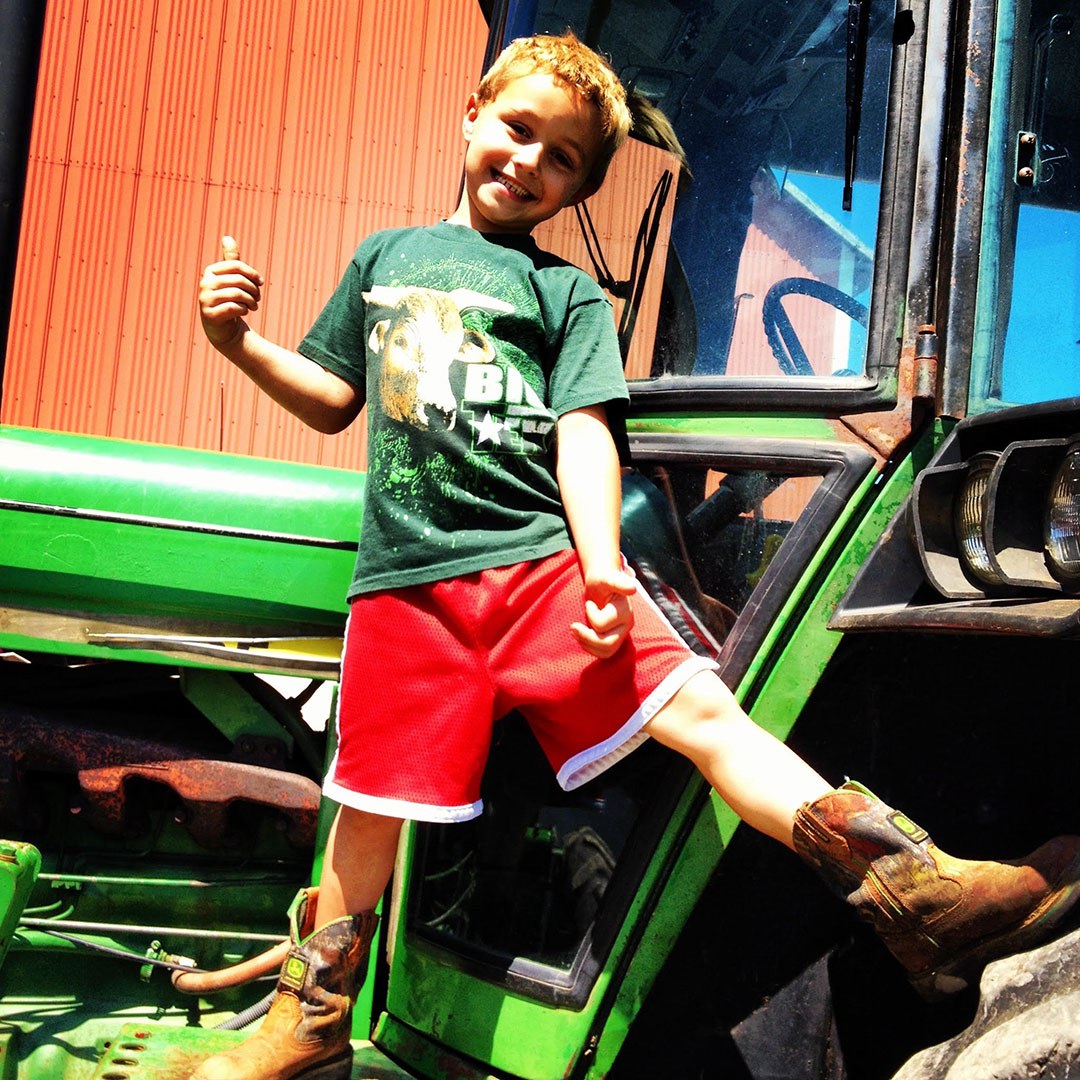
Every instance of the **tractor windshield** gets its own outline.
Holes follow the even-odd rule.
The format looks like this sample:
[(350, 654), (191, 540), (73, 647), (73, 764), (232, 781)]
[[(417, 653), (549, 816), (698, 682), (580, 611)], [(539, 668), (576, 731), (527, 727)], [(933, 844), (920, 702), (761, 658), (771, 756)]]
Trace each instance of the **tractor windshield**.
[[(668, 179), (626, 180), (627, 165), (613, 171), (620, 209), (614, 213), (590, 199), (582, 229), (593, 238), (589, 253), (572, 251), (575, 261), (609, 272), (629, 356), (627, 370), (631, 379), (670, 375), (775, 378), (862, 376), (867, 370), (867, 333), (895, 24), (893, 4), (831, 0), (724, 0), (707, 6), (671, 0), (638, 0), (592, 5), (586, 0), (541, 0), (534, 24), (539, 31), (559, 32), (568, 26), (610, 58), (633, 96), (637, 140), (669, 151)], [(640, 242), (624, 253), (620, 238), (636, 234)], [(632, 223), (616, 218), (633, 212)]]

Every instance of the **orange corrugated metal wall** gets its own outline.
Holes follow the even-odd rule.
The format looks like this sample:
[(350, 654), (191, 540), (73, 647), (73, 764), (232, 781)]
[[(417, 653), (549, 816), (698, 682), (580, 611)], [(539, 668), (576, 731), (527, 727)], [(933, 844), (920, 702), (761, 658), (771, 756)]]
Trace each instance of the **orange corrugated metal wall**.
[[(217, 258), (221, 233), (236, 235), (244, 257), (267, 277), (264, 303), (252, 323), (269, 338), (294, 346), (319, 311), (360, 239), (375, 228), (431, 222), (454, 208), (461, 162), (460, 115), (481, 67), (487, 28), (475, 0), (263, 0), (258, 5), (231, 0), (53, 0), (48, 4), (0, 419), (7, 423), (352, 467), (365, 461), (361, 424), (331, 439), (312, 432), (264, 397), (205, 344), (195, 312), (195, 288), (202, 266)], [(638, 144), (619, 158), (594, 210), (615, 276), (630, 265), (633, 234), (657, 174), (659, 152)], [(645, 317), (638, 366), (647, 371), (648, 321)], [(554, 230), (573, 247), (573, 218)], [(620, 171), (633, 191), (611, 196)], [(661, 243), (653, 266), (664, 266)], [(655, 306), (655, 287), (643, 307)]]
[(334, 464), (358, 463), (360, 427), (331, 441), (312, 433), (268, 401), (208, 348), (196, 323), (195, 289), (202, 265), (214, 259), (222, 232), (238, 236), (244, 257), (262, 269), (270, 284), (257, 326), (271, 338), (293, 345), (320, 309), (360, 238), (377, 227), (426, 222), (453, 208), (460, 170), (458, 126), (462, 108), (481, 66), (486, 27), (475, 0), (422, 0), (382, 3), (347, 0), (156, 0), (51, 0), (47, 11), (1, 415), (9, 423)]

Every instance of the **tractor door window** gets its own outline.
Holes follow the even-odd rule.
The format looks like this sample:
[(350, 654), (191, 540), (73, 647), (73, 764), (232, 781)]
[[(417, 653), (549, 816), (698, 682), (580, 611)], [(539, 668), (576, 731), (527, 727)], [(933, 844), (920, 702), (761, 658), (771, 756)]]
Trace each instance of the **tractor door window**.
[[(683, 761), (649, 741), (593, 781), (572, 792), (562, 792), (522, 717), (512, 716), (498, 722), (483, 788), (484, 814), (472, 822), (444, 826), (418, 825), (408, 908), (411, 931), (485, 965), (497, 980), (514, 974), (550, 985), (579, 986), (582, 971), (601, 959), (690, 773)], [(648, 592), (696, 652), (718, 656), (729, 632), (822, 482), (820, 475), (793, 476), (783, 472), (656, 464), (629, 475), (624, 482), (624, 550)]]
[(972, 377), (972, 411), (1080, 395), (1080, 0), (1019, 0), (1002, 5), (995, 72)]

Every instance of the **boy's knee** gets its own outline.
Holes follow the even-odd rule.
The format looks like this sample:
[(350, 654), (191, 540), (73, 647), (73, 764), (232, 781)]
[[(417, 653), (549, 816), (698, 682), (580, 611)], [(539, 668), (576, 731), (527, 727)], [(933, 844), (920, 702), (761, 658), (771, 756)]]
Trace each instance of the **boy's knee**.
[(375, 834), (397, 834), (403, 823), (402, 819), (379, 814), (342, 803), (337, 810), (337, 830), (341, 832)]
[(741, 719), (745, 716), (731, 692), (716, 672), (711, 669), (693, 675), (674, 696), (672, 703), (678, 705), (688, 718), (702, 721), (713, 720)]
[(657, 740), (669, 745), (678, 744), (687, 733), (705, 726), (714, 727), (749, 722), (748, 718), (738, 705), (728, 688), (714, 671), (703, 671), (691, 676), (647, 725), (647, 730)]

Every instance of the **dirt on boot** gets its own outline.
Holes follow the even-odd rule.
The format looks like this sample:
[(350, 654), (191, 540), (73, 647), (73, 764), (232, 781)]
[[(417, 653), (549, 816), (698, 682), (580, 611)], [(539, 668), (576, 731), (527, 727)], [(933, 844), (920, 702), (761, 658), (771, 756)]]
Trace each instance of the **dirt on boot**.
[(1032, 946), (1046, 936), (1080, 896), (1080, 837), (1057, 837), (1022, 859), (1004, 862), (960, 860), (940, 850), (922, 828), (851, 781), (842, 788), (800, 808), (794, 821), (795, 850), (868, 922), (907, 972), (914, 987), (928, 1001), (965, 988), (991, 960)]
[(290, 950), (279, 973), (278, 994), (260, 1028), (239, 1046), (206, 1059), (191, 1076), (194, 1080), (347, 1080), (351, 1069), (351, 1013), (379, 918), (371, 911), (340, 919), (310, 933), (315, 920), (316, 890), (304, 890), (290, 908)]

